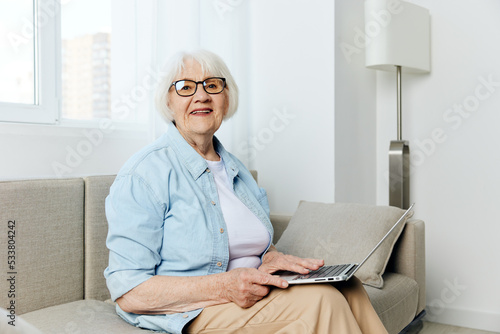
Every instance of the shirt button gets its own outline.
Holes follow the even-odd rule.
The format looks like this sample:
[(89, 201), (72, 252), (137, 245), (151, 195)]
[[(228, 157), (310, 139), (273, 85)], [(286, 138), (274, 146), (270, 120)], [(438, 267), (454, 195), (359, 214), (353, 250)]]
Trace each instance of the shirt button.
[(222, 228), (220, 228), (220, 232), (221, 234), (224, 233), (224, 229)]
[(213, 205), (217, 204), (213, 201), (211, 201), (211, 204)]
[(208, 173), (210, 173), (211, 172), (209, 168), (207, 168), (206, 171)]
[(184, 314), (183, 317), (183, 318), (187, 318), (190, 316), (188, 314)]
[(217, 266), (220, 267), (222, 266), (222, 263), (221, 262), (217, 262)]

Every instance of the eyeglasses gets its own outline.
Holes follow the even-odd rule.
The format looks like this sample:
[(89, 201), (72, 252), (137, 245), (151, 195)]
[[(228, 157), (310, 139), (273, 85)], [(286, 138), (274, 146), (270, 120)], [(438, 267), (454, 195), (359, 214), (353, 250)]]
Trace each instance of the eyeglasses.
[(212, 77), (214, 78), (208, 78), (203, 81), (198, 81), (198, 82), (190, 80), (180, 80), (173, 82), (171, 86), (174, 86), (177, 94), (180, 96), (186, 97), (194, 95), (196, 93), (198, 85), (201, 83), (206, 93), (211, 94), (218, 94), (222, 92), (226, 86), (226, 79), (224, 78)]

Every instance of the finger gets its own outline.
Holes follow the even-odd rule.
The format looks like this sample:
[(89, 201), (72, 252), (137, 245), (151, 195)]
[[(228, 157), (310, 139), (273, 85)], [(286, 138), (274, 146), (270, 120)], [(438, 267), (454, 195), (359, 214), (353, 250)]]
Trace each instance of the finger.
[(270, 289), (270, 287), (266, 285), (254, 284), (254, 287), (252, 292), (251, 293), (254, 297), (253, 299), (257, 301), (258, 300), (262, 299), (264, 297), (269, 293)]
[(307, 259), (297, 259), (297, 261), (295, 262), (288, 262), (281, 267), (282, 269), (291, 271), (296, 272), (302, 274), (307, 274), (311, 271), (317, 270), (318, 269), (324, 265), (324, 261), (322, 260), (316, 260), (310, 261)]
[(310, 270), (314, 270), (319, 268), (321, 266), (316, 266), (305, 261), (299, 258), (293, 257), (284, 257), (271, 263), (260, 266), (259, 269), (260, 270), (271, 274), (280, 270), (285, 270), (297, 272), (303, 274), (307, 274)]
[(285, 280), (277, 276), (275, 276), (268, 274), (262, 274), (256, 283), (262, 285), (275, 286), (279, 288), (284, 288), (288, 287), (288, 282)]
[(305, 261), (301, 264), (305, 267), (309, 269), (316, 270), (323, 266), (324, 264), (324, 260), (320, 259), (304, 259)]
[(300, 258), (296, 258), (295, 261), (291, 261), (295, 264), (311, 270), (315, 270), (318, 269), (324, 265), (324, 260), (320, 259)]
[(284, 269), (286, 270), (302, 274), (307, 274), (312, 270), (316, 270), (314, 269), (308, 268), (310, 267), (295, 263), (292, 263)]

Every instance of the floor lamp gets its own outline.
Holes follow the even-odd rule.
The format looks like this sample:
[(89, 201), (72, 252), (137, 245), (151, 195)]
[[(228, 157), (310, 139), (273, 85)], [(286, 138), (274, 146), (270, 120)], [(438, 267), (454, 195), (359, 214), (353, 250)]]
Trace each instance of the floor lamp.
[(365, 63), (367, 68), (379, 70), (396, 72), (397, 114), (397, 140), (392, 140), (389, 149), (389, 205), (407, 209), (410, 204), (409, 192), (410, 186), (410, 154), (409, 141), (403, 140), (402, 131), (402, 72), (409, 73), (430, 73), (430, 18), (428, 9), (403, 1), (385, 0), (366, 0), (365, 5), (365, 32), (366, 36)]

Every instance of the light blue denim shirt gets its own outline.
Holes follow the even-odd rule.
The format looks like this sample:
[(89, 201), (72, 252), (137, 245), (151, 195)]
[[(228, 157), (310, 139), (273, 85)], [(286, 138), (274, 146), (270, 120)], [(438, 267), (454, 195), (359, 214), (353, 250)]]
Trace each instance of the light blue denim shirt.
[[(104, 273), (111, 296), (115, 300), (138, 285), (155, 275), (180, 276), (197, 276), (226, 272), (229, 260), (229, 255), (227, 230), (219, 203), (216, 184), (206, 162), (183, 138), (172, 123), (167, 132), (157, 140), (131, 157), (120, 170), (106, 200), (106, 214), (109, 226), (107, 244), (109, 251), (109, 264)], [(259, 219), (266, 226), (272, 241), (273, 229), (269, 219), (269, 209), (266, 192), (257, 185), (248, 169), (235, 157), (224, 149), (218, 140), (214, 138), (215, 149), (222, 159), (237, 196)], [(181, 333), (183, 327), (200, 313), (202, 309), (167, 315), (142, 315), (126, 313), (117, 306), (117, 313), (128, 322), (136, 326), (167, 333)]]

